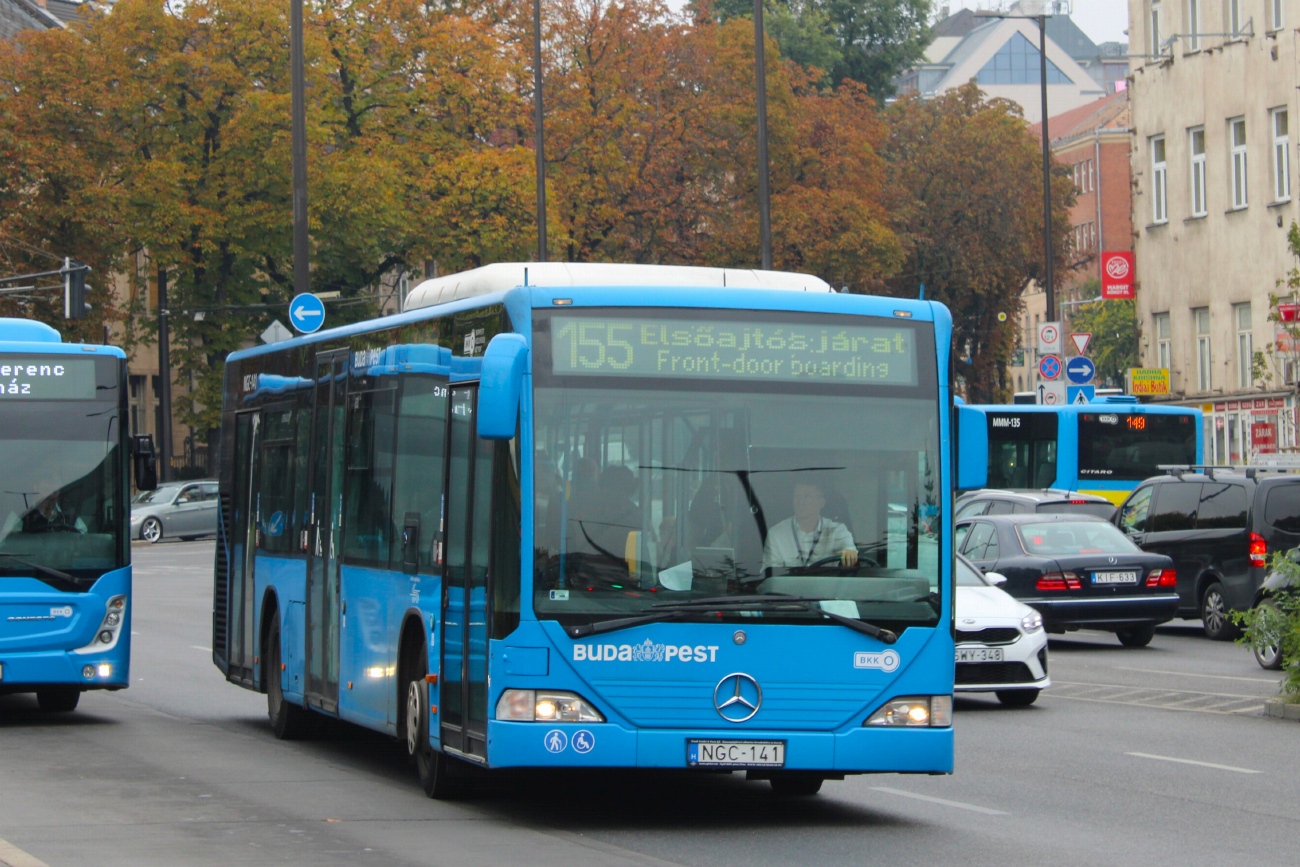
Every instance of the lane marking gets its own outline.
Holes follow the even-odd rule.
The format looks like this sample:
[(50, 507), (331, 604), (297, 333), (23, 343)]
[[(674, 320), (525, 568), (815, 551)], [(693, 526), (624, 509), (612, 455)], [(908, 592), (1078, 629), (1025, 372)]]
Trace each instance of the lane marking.
[(976, 805), (959, 802), (887, 787), (871, 787), (876, 791), (914, 799), (975, 812), (987, 815), (1002, 816), (1009, 815), (1009, 813)]
[(213, 650), (209, 647), (205, 647), (201, 646), (191, 645), (191, 648), (209, 653)]
[(1197, 674), (1184, 672), (1113, 666), (1115, 670), (1173, 675), (1185, 677), (1196, 677), (1203, 678), (1235, 680), (1270, 684), (1275, 685), (1278, 681), (1274, 679), (1255, 677), (1229, 676), (1204, 674)]
[(0, 837), (0, 864), (4, 867), (50, 867), (45, 862), (14, 846)]
[(1195, 760), (1149, 754), (1138, 752), (1127, 752), (1126, 755), (1164, 761), (1198, 766), (1246, 774), (1262, 774), (1262, 771), (1200, 761)]

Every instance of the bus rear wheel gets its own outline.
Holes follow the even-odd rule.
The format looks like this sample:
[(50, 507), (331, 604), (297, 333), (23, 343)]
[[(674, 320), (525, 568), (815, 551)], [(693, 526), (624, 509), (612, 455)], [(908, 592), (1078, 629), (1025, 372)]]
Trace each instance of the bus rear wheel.
[(428, 797), (441, 800), (451, 800), (463, 797), (467, 790), (466, 770), (459, 761), (432, 747), (429, 738), (429, 685), (426, 680), (427, 655), (422, 651), (418, 658), (409, 660), (407, 666), (404, 730), (407, 755), (415, 766), (421, 788)]
[(315, 722), (312, 712), (287, 700), (284, 696), (281, 682), (282, 658), (278, 611), (271, 611), (268, 616), (273, 618), (267, 640), (266, 665), (263, 675), (266, 687), (268, 716), (273, 732), (278, 740), (298, 740), (309, 736), (313, 733)]
[(71, 712), (78, 706), (81, 691), (74, 687), (52, 687), (36, 691), (36, 696), (38, 704), (41, 710), (47, 712)]

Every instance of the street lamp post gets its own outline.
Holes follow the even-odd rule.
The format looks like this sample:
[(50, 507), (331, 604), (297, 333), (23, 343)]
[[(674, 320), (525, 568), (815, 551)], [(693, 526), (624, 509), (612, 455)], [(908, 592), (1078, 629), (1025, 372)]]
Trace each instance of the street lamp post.
[(772, 269), (772, 246), (771, 241), (769, 171), (766, 94), (764, 33), (762, 0), (754, 0), (753, 9), (755, 32), (755, 61), (757, 104), (758, 183), (761, 251), (761, 269), (768, 270)]
[(534, 94), (534, 114), (536, 149), (535, 156), (536, 161), (537, 235), (537, 262), (547, 262), (547, 233), (544, 131), (543, 76), (541, 44), (541, 0), (534, 0)]
[(1039, 29), (1042, 169), (1043, 179), (1043, 240), (1046, 313), (1045, 321), (1055, 321), (1056, 313), (1052, 248), (1051, 213), (1051, 160), (1048, 116), (1047, 75), (1047, 64), (1045, 52), (1045, 34), (1047, 14), (1027, 15), (1008, 14), (987, 10), (975, 11), (975, 17), (1029, 20), (1035, 21)]

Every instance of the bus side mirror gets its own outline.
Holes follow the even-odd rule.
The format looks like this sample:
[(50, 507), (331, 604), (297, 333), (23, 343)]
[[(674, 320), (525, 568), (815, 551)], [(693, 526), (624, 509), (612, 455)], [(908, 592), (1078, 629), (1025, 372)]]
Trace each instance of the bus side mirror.
[(513, 333), (503, 333), (491, 338), (482, 360), (477, 418), (478, 435), (483, 439), (504, 440), (513, 438), (516, 434), (520, 400), (528, 352), (524, 336)]
[(956, 456), (956, 487), (958, 491), (979, 489), (987, 486), (988, 464), (988, 435), (986, 417), (980, 410), (964, 405), (954, 405), (953, 410), (956, 417), (954, 452)]
[(157, 458), (152, 435), (145, 434), (131, 437), (131, 452), (135, 485), (139, 491), (149, 491), (157, 489)]

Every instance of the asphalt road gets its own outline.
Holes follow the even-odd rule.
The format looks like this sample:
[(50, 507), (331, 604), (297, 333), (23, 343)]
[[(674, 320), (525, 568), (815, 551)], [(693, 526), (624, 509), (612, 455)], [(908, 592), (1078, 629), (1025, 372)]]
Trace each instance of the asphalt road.
[(957, 772), (950, 777), (865, 776), (827, 783), (818, 797), (790, 800), (772, 798), (768, 786), (729, 776), (628, 773), (518, 773), (489, 780), (474, 799), (454, 804), (426, 800), (393, 742), (371, 733), (340, 725), (313, 742), (276, 742), (265, 719), (264, 697), (225, 683), (210, 659), (211, 541), (137, 546), (132, 687), (123, 693), (87, 693), (73, 715), (43, 715), (29, 696), (0, 697), (0, 866), (111, 867), (118, 865), (627, 865), (954, 864), (1289, 865), (1296, 863), (1296, 805), (1300, 804), (1300, 726), (1263, 717), (1263, 699), (1275, 693), (1277, 680), (1240, 647), (1209, 642), (1191, 622), (1161, 629), (1149, 649), (1124, 649), (1110, 635), (1081, 633), (1051, 643), (1052, 687), (1033, 708), (1004, 709), (990, 696), (957, 701)]

